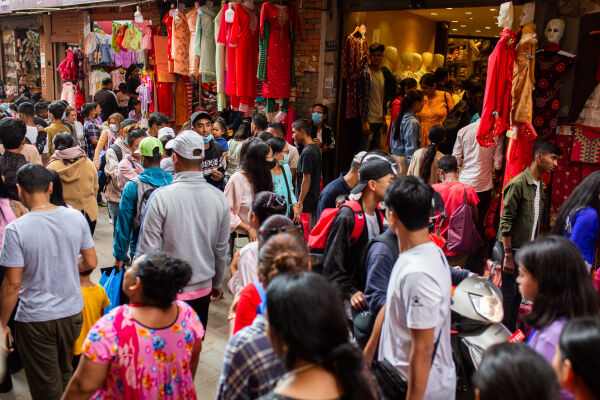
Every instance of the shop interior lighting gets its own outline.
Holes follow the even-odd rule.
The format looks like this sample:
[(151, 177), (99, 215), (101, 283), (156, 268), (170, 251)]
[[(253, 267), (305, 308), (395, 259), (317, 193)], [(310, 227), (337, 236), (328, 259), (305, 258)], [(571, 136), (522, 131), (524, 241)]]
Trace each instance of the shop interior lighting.
[(480, 33), (481, 31), (482, 30), (476, 29), (475, 32)]
[(445, 8), (448, 10), (452, 10), (454, 8), (449, 7)]
[(134, 14), (134, 19), (136, 23), (142, 23), (144, 19), (143, 20), (143, 16), (141, 12), (139, 4), (138, 6), (137, 4), (136, 11)]
[(454, 23), (458, 23), (460, 21), (456, 20), (454, 20), (450, 22)]
[(456, 31), (459, 29), (456, 28), (452, 28), (452, 31)]
[(466, 16), (467, 15), (471, 15), (473, 13), (470, 11), (465, 11)]
[(460, 27), (462, 28), (466, 28), (467, 25), (463, 24), (461, 24)]
[(439, 14), (435, 12), (431, 12), (430, 14), (434, 16), (437, 16)]
[(490, 8), (490, 11), (495, 12), (493, 11), (497, 11), (498, 10), (494, 8)]
[(492, 28), (489, 26), (485, 26), (485, 30), (486, 28), (488, 30)]

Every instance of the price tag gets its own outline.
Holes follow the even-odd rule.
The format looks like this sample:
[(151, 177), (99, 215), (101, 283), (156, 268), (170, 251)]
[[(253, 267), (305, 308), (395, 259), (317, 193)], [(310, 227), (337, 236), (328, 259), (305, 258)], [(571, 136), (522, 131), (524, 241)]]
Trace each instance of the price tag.
[(197, 8), (197, 14), (199, 15), (203, 15), (204, 11), (200, 8)]
[(508, 342), (517, 343), (522, 342), (525, 338), (525, 337), (524, 333), (520, 330), (518, 329), (508, 340)]

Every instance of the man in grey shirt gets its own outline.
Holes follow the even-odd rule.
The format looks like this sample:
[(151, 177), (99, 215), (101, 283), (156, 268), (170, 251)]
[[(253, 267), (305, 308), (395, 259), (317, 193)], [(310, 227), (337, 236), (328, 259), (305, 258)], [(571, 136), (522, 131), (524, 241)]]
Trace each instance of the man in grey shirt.
[[(17, 344), (33, 399), (60, 399), (72, 373), (70, 358), (74, 344), (81, 330), (83, 302), (78, 271), (97, 268), (97, 259), (88, 223), (82, 213), (71, 208), (56, 206), (50, 203), (53, 176), (50, 171), (40, 165), (28, 164), (19, 169), (17, 176), (17, 185), (20, 198), (30, 212), (8, 224), (4, 232), (0, 264), (6, 271), (0, 294), (0, 326), (6, 331), (8, 346), (12, 348), (12, 336), (7, 324), (17, 301), (20, 300), (15, 317), (15, 328), (18, 339)], [(82, 267), (78, 267), (78, 254), (83, 256)]]
[(162, 251), (188, 262), (192, 267), (192, 278), (177, 299), (187, 301), (197, 313), (206, 329), (209, 304), (222, 296), (221, 286), (224, 276), (230, 231), (229, 226), (230, 210), (224, 194), (205, 180), (201, 167), (205, 145), (202, 137), (193, 131), (185, 131), (167, 143), (166, 149), (172, 149), (175, 174), (172, 184), (156, 189), (148, 201), (144, 214), (136, 253), (136, 257), (155, 251)]

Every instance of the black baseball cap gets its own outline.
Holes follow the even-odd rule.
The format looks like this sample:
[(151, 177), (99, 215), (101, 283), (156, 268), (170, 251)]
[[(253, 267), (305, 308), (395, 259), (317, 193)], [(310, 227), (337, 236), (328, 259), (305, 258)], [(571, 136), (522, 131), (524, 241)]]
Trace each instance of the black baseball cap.
[(207, 119), (211, 121), (211, 124), (213, 121), (211, 116), (208, 112), (204, 111), (198, 111), (191, 115), (190, 121), (192, 125), (193, 126), (196, 121), (200, 119)]
[(353, 194), (357, 194), (362, 192), (367, 186), (369, 181), (373, 180), (377, 180), (390, 174), (395, 175), (394, 169), (392, 167), (391, 163), (385, 160), (381, 159), (373, 159), (367, 161), (362, 164), (359, 170), (359, 181), (358, 185), (353, 188), (351, 192)]

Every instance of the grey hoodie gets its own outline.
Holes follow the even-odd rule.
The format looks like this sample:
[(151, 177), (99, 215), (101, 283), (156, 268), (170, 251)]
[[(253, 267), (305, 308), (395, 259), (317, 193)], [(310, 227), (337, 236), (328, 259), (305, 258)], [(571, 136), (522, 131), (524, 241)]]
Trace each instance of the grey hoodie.
[(205, 181), (202, 172), (189, 171), (175, 174), (172, 184), (157, 189), (149, 199), (142, 220), (142, 226), (136, 251), (136, 257), (155, 251), (162, 251), (186, 261), (191, 265), (193, 273), (188, 285), (184, 289), (184, 293), (208, 287), (220, 288), (224, 277), (229, 236), (229, 223), (230, 213), (227, 201), (223, 193)]

